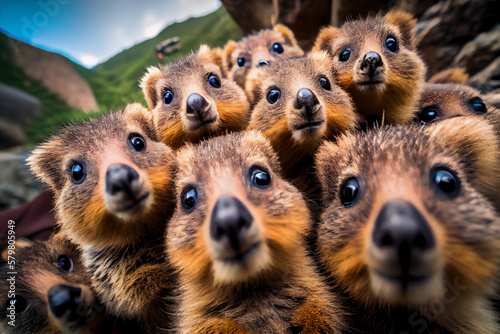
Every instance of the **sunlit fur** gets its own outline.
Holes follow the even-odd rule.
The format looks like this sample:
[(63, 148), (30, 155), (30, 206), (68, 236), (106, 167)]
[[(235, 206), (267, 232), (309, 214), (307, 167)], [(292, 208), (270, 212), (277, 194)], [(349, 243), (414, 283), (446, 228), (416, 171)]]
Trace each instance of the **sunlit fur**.
[[(279, 24), (272, 29), (268, 29), (262, 30), (256, 34), (247, 36), (236, 42), (231, 40), (227, 42), (223, 52), (223, 61), (224, 71), (227, 77), (235, 82), (241, 87), (245, 89), (246, 85), (246, 79), (250, 69), (257, 69), (260, 61), (263, 60), (271, 62), (277, 60), (305, 54), (299, 46), (292, 31), (283, 25)], [(281, 55), (271, 51), (274, 43), (281, 43), (285, 50)], [(246, 59), (245, 65), (239, 68), (238, 59), (242, 57)]]
[[(303, 198), (293, 186), (281, 178), (277, 157), (268, 142), (259, 134), (250, 132), (245, 134), (233, 134), (203, 142), (197, 146), (188, 145), (178, 152), (176, 181), (177, 207), (166, 233), (167, 253), (173, 265), (178, 267), (182, 294), (179, 315), (179, 332), (187, 333), (284, 333), (290, 325), (304, 327), (306, 333), (330, 332), (341, 327), (340, 317), (341, 313), (336, 304), (336, 296), (328, 294), (305, 253), (303, 238), (310, 225), (309, 214)], [(235, 196), (247, 207), (253, 218), (250, 231), (241, 242), (260, 243), (257, 249), (239, 262), (229, 263), (219, 257), (228, 251), (210, 237), (209, 228), (213, 207), (219, 198), (225, 195)], [(254, 165), (268, 171), (272, 182), (268, 188), (259, 188), (251, 183), (250, 169)], [(187, 187), (195, 187), (198, 195), (198, 204), (190, 214), (182, 207), (180, 197)]]
[[(334, 67), (339, 73), (339, 82), (350, 94), (359, 113), (366, 117), (368, 121), (389, 124), (397, 124), (409, 122), (413, 117), (414, 107), (417, 101), (425, 75), (425, 65), (417, 53), (414, 32), (416, 21), (410, 14), (402, 12), (392, 11), (384, 16), (372, 16), (362, 20), (347, 21), (341, 28), (328, 27), (319, 32), (313, 50), (326, 50), (333, 59)], [(378, 53), (382, 59), (383, 65), (377, 78), (381, 83), (369, 85), (362, 85), (364, 81), (369, 80), (361, 69), (361, 64), (365, 55), (371, 51)], [(388, 36), (394, 37), (399, 45), (399, 50), (396, 54), (389, 52), (384, 45)], [(346, 49), (351, 50), (350, 58), (346, 61), (339, 61), (339, 55)]]
[[(224, 78), (220, 64), (220, 51), (212, 50), (205, 46), (201, 46), (199, 50), (173, 63), (159, 68), (151, 67), (142, 79), (140, 83), (152, 114), (155, 128), (163, 142), (174, 149), (178, 149), (186, 142), (195, 143), (208, 138), (222, 135), (229, 132), (240, 131), (247, 127), (250, 116), (249, 106), (246, 95), (240, 87), (231, 80)], [(186, 117), (187, 99), (193, 93), (197, 93), (204, 97), (210, 105), (209, 114), (216, 121), (204, 125), (194, 130), (190, 128), (189, 123)], [(217, 75), (221, 82), (221, 88), (215, 88), (209, 84), (208, 79), (211, 74)], [(164, 95), (167, 90), (173, 92), (174, 98), (171, 104), (164, 104)]]
[[(346, 293), (351, 307), (352, 322), (360, 332), (369, 331), (375, 323), (379, 332), (438, 333), (492, 333), (500, 330), (490, 299), (498, 293), (500, 266), (500, 219), (493, 206), (498, 195), (500, 153), (493, 127), (481, 116), (466, 116), (442, 121), (424, 128), (418, 125), (398, 128), (390, 127), (372, 130), (365, 134), (343, 136), (336, 144), (326, 143), (318, 151), (316, 162), (323, 192), (324, 211), (318, 229), (318, 255), (333, 284)], [(411, 202), (428, 222), (436, 241), (436, 246), (425, 261), (426, 265), (418, 270), (424, 270), (429, 279), (419, 284), (413, 283), (405, 291), (394, 281), (381, 278), (373, 270), (384, 263), (377, 262), (370, 251), (374, 222), (382, 206), (390, 201), (401, 199)], [(456, 172), (461, 184), (461, 192), (454, 198), (449, 198), (436, 187), (431, 179), (430, 170), (435, 165), (446, 166)], [(343, 207), (340, 198), (341, 185), (351, 176), (356, 176), (361, 187), (358, 201), (351, 207)], [(435, 304), (444, 305), (441, 311), (435, 313)], [(461, 286), (454, 292), (450, 286)]]
[[(156, 327), (162, 314), (162, 294), (166, 294), (170, 283), (163, 254), (162, 232), (172, 212), (171, 170), (174, 157), (172, 150), (156, 140), (157, 136), (151, 124), (149, 111), (138, 104), (133, 104), (120, 111), (109, 113), (81, 124), (73, 124), (61, 129), (44, 143), (34, 149), (28, 161), (34, 174), (47, 184), (55, 194), (55, 212), (62, 232), (83, 249), (84, 264), (92, 275), (92, 286), (111, 314), (130, 320), (138, 320), (146, 327)], [(124, 164), (134, 169), (139, 175), (140, 193), (138, 197), (150, 193), (146, 199), (124, 212), (120, 209), (129, 204), (129, 199), (122, 205), (106, 191), (106, 170), (113, 164)], [(70, 176), (72, 164), (76, 160), (86, 163), (87, 177), (81, 184), (73, 183)], [(144, 136), (145, 149), (138, 152), (131, 146), (129, 136), (132, 132)]]
[[(37, 241), (22, 247), (16, 247), (10, 260), (15, 257), (15, 286), (16, 294), (21, 295), (27, 300), (27, 311), (15, 313), (15, 326), (7, 324), (13, 319), (6, 318), (9, 285), (6, 279), (11, 277), (7, 264), (2, 266), (0, 276), (1, 280), (0, 289), (1, 293), (0, 302), (2, 306), (2, 312), (0, 316), (0, 330), (6, 334), (16, 334), (35, 333), (39, 334), (70, 333), (87, 334), (111, 330), (112, 319), (104, 319), (105, 309), (95, 298), (93, 292), (90, 288), (90, 277), (86, 272), (76, 246), (64, 238), (56, 237), (48, 241), (42, 242)], [(48, 300), (48, 292), (50, 288), (59, 284), (63, 284), (83, 289), (80, 298), (81, 304), (80, 317), (70, 320), (67, 314), (60, 318), (56, 318), (49, 309)], [(73, 262), (73, 267), (68, 273), (57, 265), (59, 255), (67, 255)]]
[[(312, 177), (312, 157), (322, 142), (326, 140), (335, 140), (336, 136), (355, 128), (359, 119), (353, 108), (351, 100), (347, 93), (338, 87), (336, 75), (332, 69), (332, 61), (326, 52), (314, 52), (308, 56), (288, 59), (273, 63), (265, 69), (256, 93), (258, 97), (252, 111), (252, 116), (249, 128), (261, 132), (271, 143), (279, 158), (285, 178), (289, 180), (302, 191), (306, 191), (314, 181)], [(295, 126), (307, 121), (302, 115), (303, 109), (297, 109), (295, 105), (298, 91), (303, 88), (307, 88), (315, 95), (319, 102), (316, 119), (325, 121), (320, 127), (310, 131), (306, 128), (302, 130), (296, 130)], [(281, 97), (275, 104), (271, 104), (266, 98), (269, 91), (277, 88), (281, 91)], [(327, 78), (331, 85), (331, 90), (324, 89), (319, 82), (322, 77)]]

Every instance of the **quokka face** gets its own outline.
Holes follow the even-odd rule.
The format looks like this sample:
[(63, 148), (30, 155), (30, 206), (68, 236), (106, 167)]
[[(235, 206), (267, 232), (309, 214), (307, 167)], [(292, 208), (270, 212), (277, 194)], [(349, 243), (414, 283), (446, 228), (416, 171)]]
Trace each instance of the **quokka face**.
[(268, 142), (259, 134), (251, 132), (243, 134), (235, 134), (213, 139), (196, 146), (189, 145), (178, 153), (176, 185), (177, 197), (177, 207), (167, 231), (167, 247), (172, 263), (179, 268), (184, 279), (206, 286), (232, 285), (236, 286), (262, 281), (277, 274), (281, 275), (284, 269), (292, 263), (298, 250), (297, 243), (307, 227), (308, 213), (304, 200), (298, 191), (280, 177), (278, 161)]
[(263, 30), (256, 34), (248, 36), (237, 42), (233, 41), (229, 41), (224, 48), (223, 53), (223, 60), (224, 68), (228, 78), (234, 81), (245, 90), (245, 84), (248, 73), (251, 69), (256, 69), (268, 65), (271, 61), (302, 55), (304, 53), (297, 42), (292, 31), (283, 25), (278, 24), (272, 29)]
[(224, 78), (222, 74), (220, 53), (205, 46), (201, 46), (198, 51), (181, 59), (177, 62), (160, 68), (151, 67), (140, 83), (153, 116), (153, 123), (163, 142), (176, 150), (186, 142), (191, 142), (195, 143), (203, 139), (245, 129), (248, 125), (250, 114), (247, 98), (243, 90), (231, 80)]
[(249, 128), (260, 131), (269, 140), (282, 159), (289, 155), (312, 154), (324, 139), (333, 140), (335, 136), (354, 128), (357, 124), (358, 118), (352, 106), (350, 97), (337, 84), (337, 79), (333, 70), (331, 60), (325, 52), (315, 52), (307, 56), (281, 60), (265, 68), (261, 77), (261, 82), (256, 92), (257, 100), (256, 104), (252, 111), (252, 116)]
[[(324, 197), (324, 211), (318, 229), (319, 258), (333, 279), (355, 299), (366, 305), (404, 306), (410, 309), (417, 306), (425, 311), (446, 290), (447, 284), (459, 284), (466, 287), (453, 302), (447, 303), (446, 310), (440, 317), (486, 319), (491, 315), (486, 296), (494, 295), (493, 289), (498, 284), (500, 220), (493, 207), (499, 183), (498, 170), (499, 155), (493, 128), (486, 120), (472, 116), (451, 119), (426, 127), (389, 128), (362, 134), (345, 136), (335, 144), (327, 143), (320, 148), (316, 160)], [(480, 299), (486, 306), (478, 311), (472, 306), (466, 315), (460, 311), (464, 305), (477, 305)]]
[(384, 122), (393, 124), (408, 122), (413, 118), (413, 108), (416, 104), (425, 74), (424, 63), (417, 54), (414, 33), (416, 21), (411, 15), (403, 12), (390, 12), (384, 16), (376, 16), (361, 20), (355, 20), (347, 22), (340, 28), (331, 27), (323, 29), (318, 36), (313, 50), (326, 50), (333, 59), (333, 67), (339, 71), (339, 82), (351, 95), (358, 111), (366, 117), (379, 119), (383, 116)]
[(481, 97), (481, 94), (476, 90), (467, 86), (455, 84), (425, 84), (423, 88), (417, 108), (417, 113), (415, 117), (415, 121), (424, 124), (432, 123), (441, 120), (457, 116), (478, 115), (483, 115), (487, 113), (489, 109)]
[(56, 199), (56, 213), (63, 232), (79, 244), (90, 245), (121, 245), (126, 244), (160, 228), (165, 223), (170, 194), (170, 167), (174, 157), (171, 149), (156, 140), (156, 135), (149, 122), (149, 112), (137, 104), (127, 106), (124, 110), (109, 114), (82, 124), (71, 125), (60, 130), (46, 142), (34, 149), (29, 161), (32, 171), (54, 191)]
[[(17, 333), (38, 333), (42, 334), (57, 333), (91, 333), (100, 314), (104, 314), (104, 307), (97, 302), (90, 288), (90, 280), (80, 259), (80, 255), (75, 246), (65, 240), (52, 240), (45, 242), (36, 242), (15, 251), (16, 262), (15, 267), (15, 281), (6, 281), (13, 276), (8, 274), (7, 264), (2, 265), (1, 278), (2, 278), (0, 303), (3, 307), (0, 322), (0, 327), (4, 333), (12, 334)], [(11, 285), (15, 287), (15, 295), (10, 293)], [(14, 326), (9, 324), (15, 317)], [(8, 307), (16, 309), (11, 311)]]

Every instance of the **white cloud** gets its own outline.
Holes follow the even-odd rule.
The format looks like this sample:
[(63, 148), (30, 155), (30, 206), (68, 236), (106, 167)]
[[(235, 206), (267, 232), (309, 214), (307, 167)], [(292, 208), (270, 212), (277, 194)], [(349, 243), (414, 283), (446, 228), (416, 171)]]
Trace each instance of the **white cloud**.
[(164, 18), (163, 20), (157, 18), (153, 13), (148, 11), (143, 15), (142, 22), (143, 38), (151, 38), (155, 36), (165, 27), (167, 19)]
[(91, 55), (83, 55), (79, 57), (79, 60), (85, 67), (90, 68), (94, 67), (99, 61), (100, 60), (96, 57)]

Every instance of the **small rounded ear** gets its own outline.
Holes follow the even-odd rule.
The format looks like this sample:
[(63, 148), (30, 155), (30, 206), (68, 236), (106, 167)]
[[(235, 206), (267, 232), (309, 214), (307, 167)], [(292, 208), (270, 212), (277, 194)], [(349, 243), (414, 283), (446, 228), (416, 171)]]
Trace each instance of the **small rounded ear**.
[(33, 175), (35, 175), (41, 182), (45, 184), (56, 194), (62, 187), (64, 182), (62, 174), (60, 176), (61, 168), (61, 161), (65, 146), (61, 139), (58, 139), (57, 136), (53, 136), (39, 146), (35, 147), (27, 159), (27, 163)]
[(224, 47), (222, 53), (222, 61), (224, 70), (227, 74), (231, 70), (233, 65), (232, 62), (232, 55), (234, 51), (238, 48), (238, 43), (232, 40), (229, 40)]
[(137, 123), (144, 132), (146, 136), (155, 141), (159, 141), (161, 140), (155, 128), (153, 120), (153, 114), (149, 110), (145, 108), (139, 103), (128, 104), (124, 109), (123, 112), (124, 117), (130, 119), (132, 123)]
[(500, 139), (494, 126), (487, 119), (482, 116), (463, 116), (443, 120), (431, 125), (427, 130), (428, 134), (437, 141), (444, 151), (450, 151), (456, 156), (460, 157), (461, 161), (465, 167), (465, 172), (474, 187), (491, 201), (500, 210), (500, 176)]
[(385, 23), (391, 25), (398, 27), (403, 39), (404, 43), (411, 49), (415, 49), (416, 45), (415, 33), (414, 31), (416, 26), (417, 20), (410, 14), (406, 12), (400, 11), (391, 11), (386, 14), (384, 19)]
[(293, 47), (300, 48), (297, 41), (294, 36), (293, 32), (287, 27), (281, 24), (278, 24), (274, 26), (273, 30), (280, 33), (284, 37), (286, 45), (287, 44), (289, 44), (293, 46)]
[(159, 97), (159, 92), (157, 92), (156, 84), (158, 80), (165, 77), (162, 71), (156, 67), (152, 66), (147, 69), (147, 72), (142, 78), (139, 85), (142, 89), (150, 110), (154, 109), (157, 104)]
[(313, 47), (312, 52), (321, 51), (321, 50), (329, 52), (332, 52), (332, 42), (341, 35), (341, 30), (335, 27), (330, 26), (328, 27), (322, 28), (318, 35), (316, 39)]

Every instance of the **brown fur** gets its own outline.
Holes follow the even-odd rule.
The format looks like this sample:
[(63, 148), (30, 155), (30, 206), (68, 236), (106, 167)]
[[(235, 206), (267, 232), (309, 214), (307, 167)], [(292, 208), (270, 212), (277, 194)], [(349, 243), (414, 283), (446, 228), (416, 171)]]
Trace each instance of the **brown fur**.
[[(110, 326), (113, 322), (111, 318), (106, 318), (104, 306), (95, 299), (94, 294), (90, 287), (90, 277), (86, 272), (76, 246), (64, 238), (57, 237), (45, 242), (37, 241), (27, 245), (13, 249), (9, 262), (15, 261), (14, 270), (9, 269), (7, 263), (2, 266), (0, 275), (1, 279), (0, 292), (1, 290), (0, 304), (3, 305), (0, 323), (0, 330), (7, 334), (16, 334), (35, 333), (39, 334), (72, 333), (85, 334), (111, 332)], [(77, 318), (69, 318), (69, 313), (60, 318), (55, 317), (50, 310), (48, 303), (48, 289), (58, 284), (63, 284), (82, 289), (81, 302), (81, 308)], [(15, 314), (15, 327), (8, 324), (12, 319), (5, 316), (10, 313), (5, 309), (10, 305), (9, 284), (6, 279), (11, 277), (8, 272), (16, 271), (15, 280), (15, 292), (17, 300), (21, 304), (20, 298), (25, 298), (27, 307), (24, 311), (18, 308)], [(59, 255), (67, 255), (72, 261), (73, 265), (69, 272), (62, 269), (58, 264)]]
[(469, 77), (467, 73), (465, 68), (450, 68), (437, 73), (430, 78), (427, 82), (434, 84), (466, 84)]
[[(229, 40), (224, 49), (223, 58), (224, 70), (228, 77), (236, 82), (240, 87), (244, 88), (247, 93), (252, 90), (246, 90), (246, 82), (248, 73), (252, 69), (257, 69), (261, 60), (271, 62), (275, 60), (287, 58), (305, 54), (299, 46), (291, 30), (280, 24), (271, 29), (262, 30), (256, 34), (245, 37), (237, 42)], [(281, 43), (284, 49), (282, 54), (275, 53), (272, 49), (273, 43)], [(238, 62), (238, 58), (245, 58), (246, 60), (244, 67), (239, 67)]]
[[(235, 131), (240, 131), (246, 128), (250, 119), (249, 105), (245, 93), (234, 82), (223, 77), (221, 67), (220, 50), (212, 50), (202, 45), (198, 51), (187, 56), (175, 63), (158, 68), (150, 67), (147, 74), (142, 78), (141, 83), (149, 108), (153, 115), (153, 123), (163, 142), (174, 149), (178, 149), (186, 142), (196, 143), (204, 139)], [(190, 128), (189, 120), (186, 116), (187, 100), (191, 93), (197, 93), (204, 97), (210, 105), (209, 114), (216, 120), (211, 123), (202, 125), (195, 129)], [(214, 88), (207, 82), (210, 74), (216, 75), (221, 80), (221, 89)], [(174, 99), (171, 104), (165, 105), (163, 96), (167, 90), (173, 91)]]
[[(85, 264), (92, 276), (92, 285), (99, 297), (113, 315), (126, 319), (139, 320), (149, 331), (153, 331), (162, 315), (161, 306), (162, 295), (167, 294), (171, 283), (165, 268), (161, 235), (172, 212), (170, 167), (174, 157), (171, 149), (159, 142), (154, 141), (156, 135), (150, 124), (149, 112), (138, 104), (133, 104), (120, 111), (80, 124), (71, 125), (60, 130), (46, 142), (35, 149), (28, 160), (34, 174), (51, 187), (55, 194), (56, 215), (62, 231), (83, 249)], [(106, 190), (106, 175), (108, 167), (117, 164), (124, 164), (133, 168), (139, 175), (140, 193), (136, 198), (148, 197), (140, 202), (135, 198), (130, 205), (128, 198), (115, 200)], [(76, 159), (86, 164), (87, 176), (81, 184), (73, 183), (70, 176), (71, 166)], [(142, 135), (146, 144), (142, 151), (135, 151), (128, 138), (133, 132)], [(124, 211), (123, 207), (131, 205), (131, 209)]]
[[(255, 106), (252, 111), (252, 116), (249, 128), (260, 132), (269, 139), (280, 160), (284, 177), (295, 185), (299, 190), (311, 193), (315, 192), (312, 164), (312, 157), (322, 142), (326, 140), (334, 140), (336, 136), (355, 128), (359, 119), (353, 108), (350, 97), (337, 84), (337, 79), (335, 74), (332, 70), (331, 60), (325, 52), (315, 52), (307, 56), (283, 60), (272, 64), (263, 71), (261, 83), (255, 94), (259, 96)], [(323, 120), (324, 124), (320, 128), (310, 131), (306, 128), (300, 131), (295, 130), (295, 126), (307, 122), (307, 118), (301, 115), (305, 107), (299, 109), (296, 105), (298, 91), (303, 88), (310, 89), (319, 101), (316, 120)], [(274, 105), (267, 100), (268, 91), (278, 88), (281, 92), (281, 97)], [(318, 80), (323, 77), (327, 78), (331, 86), (331, 90), (324, 89)]]
[[(359, 113), (366, 117), (369, 122), (396, 124), (409, 122), (413, 117), (413, 113), (425, 75), (425, 65), (417, 53), (414, 32), (416, 21), (410, 14), (396, 11), (392, 11), (384, 16), (379, 15), (362, 20), (355, 20), (347, 22), (340, 28), (328, 27), (323, 29), (318, 36), (313, 51), (326, 50), (334, 60), (334, 67), (339, 73), (339, 82), (350, 94)], [(383, 64), (375, 78), (370, 78), (363, 71), (361, 67), (364, 56), (371, 51), (379, 53)], [(388, 52), (384, 43), (389, 36), (395, 38), (399, 45), (399, 51), (395, 53)], [(352, 52), (348, 61), (340, 61), (339, 56), (346, 48)], [(370, 80), (377, 80), (381, 83), (366, 85), (362, 84)]]
[[(480, 92), (468, 86), (455, 84), (424, 84), (420, 99), (417, 107), (417, 111), (415, 121), (425, 123), (435, 122), (444, 119), (458, 116), (477, 115), (483, 115), (484, 113), (473, 110), (473, 103), (483, 103), (482, 97)], [(435, 118), (431, 119), (427, 118), (430, 110), (436, 113)], [(495, 109), (485, 105), (487, 114)]]
[[(493, 312), (490, 298), (494, 297), (499, 286), (500, 262), (500, 219), (484, 190), (489, 189), (491, 195), (498, 193), (500, 152), (495, 148), (496, 140), (492, 126), (481, 117), (468, 116), (443, 121), (429, 126), (389, 127), (373, 130), (363, 134), (345, 136), (335, 144), (327, 143), (319, 149), (316, 160), (323, 192), (324, 211), (318, 229), (318, 253), (320, 261), (334, 284), (350, 298), (352, 325), (361, 332), (372, 332), (375, 325), (377, 333), (497, 333), (500, 327)], [(433, 278), (404, 290), (396, 281), (384, 279), (377, 275), (374, 268), (377, 262), (371, 250), (373, 228), (381, 208), (392, 200), (404, 200), (411, 203), (426, 220), (435, 238), (435, 256), (427, 260), (425, 268)], [(460, 180), (460, 192), (453, 198), (448, 197), (437, 188), (431, 179), (431, 168), (443, 165), (454, 171)], [(354, 176), (360, 184), (358, 200), (352, 207), (344, 207), (340, 199), (341, 188), (345, 181)]]
[[(188, 214), (179, 202), (167, 232), (167, 252), (173, 264), (178, 268), (182, 293), (179, 314), (179, 332), (184, 333), (286, 333), (290, 327), (298, 327), (303, 329), (302, 333), (332, 333), (342, 327), (341, 312), (336, 305), (336, 298), (326, 290), (305, 254), (303, 238), (310, 225), (308, 210), (300, 193), (289, 183), (281, 179), (278, 160), (270, 145), (260, 134), (250, 132), (243, 134), (233, 134), (213, 139), (196, 146), (189, 145), (178, 152), (176, 183), (178, 203), (183, 193), (194, 187), (198, 195), (198, 205)], [(220, 197), (226, 195), (235, 196), (247, 207), (253, 218), (252, 228), (256, 235), (248, 245), (262, 242), (250, 257), (232, 264), (220, 259), (222, 253), (214, 246), (216, 242), (210, 237), (209, 229), (213, 208)], [(272, 177), (268, 188), (257, 188), (251, 181), (254, 165)]]

